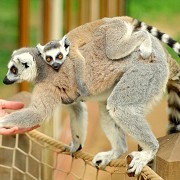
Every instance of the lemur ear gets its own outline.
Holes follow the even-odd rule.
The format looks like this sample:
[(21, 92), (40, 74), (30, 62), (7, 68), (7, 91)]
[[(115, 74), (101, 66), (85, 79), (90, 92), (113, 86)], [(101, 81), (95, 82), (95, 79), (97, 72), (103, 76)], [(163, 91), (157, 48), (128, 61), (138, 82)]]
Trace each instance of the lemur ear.
[(42, 44), (37, 44), (36, 48), (38, 49), (41, 55), (43, 54), (44, 46), (40, 45)]
[(14, 50), (11, 56), (13, 56), (17, 51), (18, 50)]
[(63, 47), (65, 47), (66, 50), (70, 45), (70, 42), (68, 38), (67, 39), (66, 34), (59, 42)]

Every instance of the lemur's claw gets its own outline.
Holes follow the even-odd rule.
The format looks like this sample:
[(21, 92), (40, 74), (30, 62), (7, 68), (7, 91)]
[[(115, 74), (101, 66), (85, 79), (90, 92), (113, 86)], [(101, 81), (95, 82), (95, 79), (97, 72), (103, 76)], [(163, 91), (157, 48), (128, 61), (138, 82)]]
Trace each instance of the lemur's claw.
[[(127, 163), (128, 167), (127, 170), (130, 169), (129, 165), (131, 162), (133, 158), (133, 156), (132, 155), (128, 155), (126, 158)], [(136, 172), (132, 172), (128, 173), (127, 171), (128, 176), (130, 177), (134, 177), (135, 173)]]

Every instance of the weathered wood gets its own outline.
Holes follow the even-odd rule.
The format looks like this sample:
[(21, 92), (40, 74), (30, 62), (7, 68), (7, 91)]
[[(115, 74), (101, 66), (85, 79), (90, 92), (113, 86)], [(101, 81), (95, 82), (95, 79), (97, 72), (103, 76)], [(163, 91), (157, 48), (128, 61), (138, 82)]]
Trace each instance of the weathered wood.
[(43, 18), (43, 43), (47, 43), (50, 39), (50, 17), (51, 7), (50, 0), (44, 0), (43, 3), (43, 16), (42, 14)]
[(158, 139), (160, 144), (160, 147), (156, 157), (156, 171), (163, 179), (168, 180), (180, 180), (180, 133), (175, 133), (177, 134), (173, 134), (162, 137)]

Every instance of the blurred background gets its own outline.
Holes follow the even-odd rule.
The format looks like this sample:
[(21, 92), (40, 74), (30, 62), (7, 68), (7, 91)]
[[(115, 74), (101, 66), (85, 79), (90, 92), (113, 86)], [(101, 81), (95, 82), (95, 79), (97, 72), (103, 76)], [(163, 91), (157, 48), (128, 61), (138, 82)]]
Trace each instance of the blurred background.
[[(180, 0), (148, 0), (144, 1), (138, 0), (7, 0), (1, 0), (0, 3), (0, 72), (0, 88), (1, 98), (10, 96), (20, 90), (29, 90), (29, 85), (12, 85), (11, 87), (2, 85), (2, 80), (7, 71), (7, 64), (10, 58), (12, 51), (23, 46), (35, 46), (38, 42), (43, 44), (50, 40), (61, 38), (66, 33), (72, 29), (84, 23), (105, 17), (110, 17), (124, 15), (131, 16), (156, 27), (163, 32), (165, 32), (175, 39), (180, 41), (180, 28), (179, 24), (180, 20), (180, 13), (179, 9), (180, 5)], [(179, 58), (169, 47), (168, 49), (178, 61)]]

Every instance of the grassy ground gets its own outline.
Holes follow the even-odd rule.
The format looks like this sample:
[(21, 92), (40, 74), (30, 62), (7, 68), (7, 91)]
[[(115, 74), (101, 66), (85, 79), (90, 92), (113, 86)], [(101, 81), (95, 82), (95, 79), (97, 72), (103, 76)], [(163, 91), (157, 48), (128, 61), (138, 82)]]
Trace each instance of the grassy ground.
[[(148, 0), (144, 1), (140, 0), (126, 0), (126, 14), (134, 17), (151, 25), (155, 26), (170, 35), (175, 39), (180, 41), (180, 28), (179, 24), (180, 20), (180, 12), (179, 14), (180, 0)], [(0, 62), (0, 87), (2, 87), (2, 80), (7, 70), (7, 63), (13, 50), (18, 48), (18, 0), (1, 0), (0, 3)], [(40, 0), (30, 0), (30, 28), (29, 26), (30, 32), (30, 37), (29, 39), (30, 45), (34, 45), (38, 43), (39, 36), (41, 32), (39, 32), (40, 22), (40, 11), (41, 7), (40, 4)], [(73, 6), (73, 11), (75, 11), (77, 7), (77, 0), (73, 0), (74, 8)], [(173, 57), (179, 60), (178, 56), (169, 48), (168, 49), (173, 55)]]

